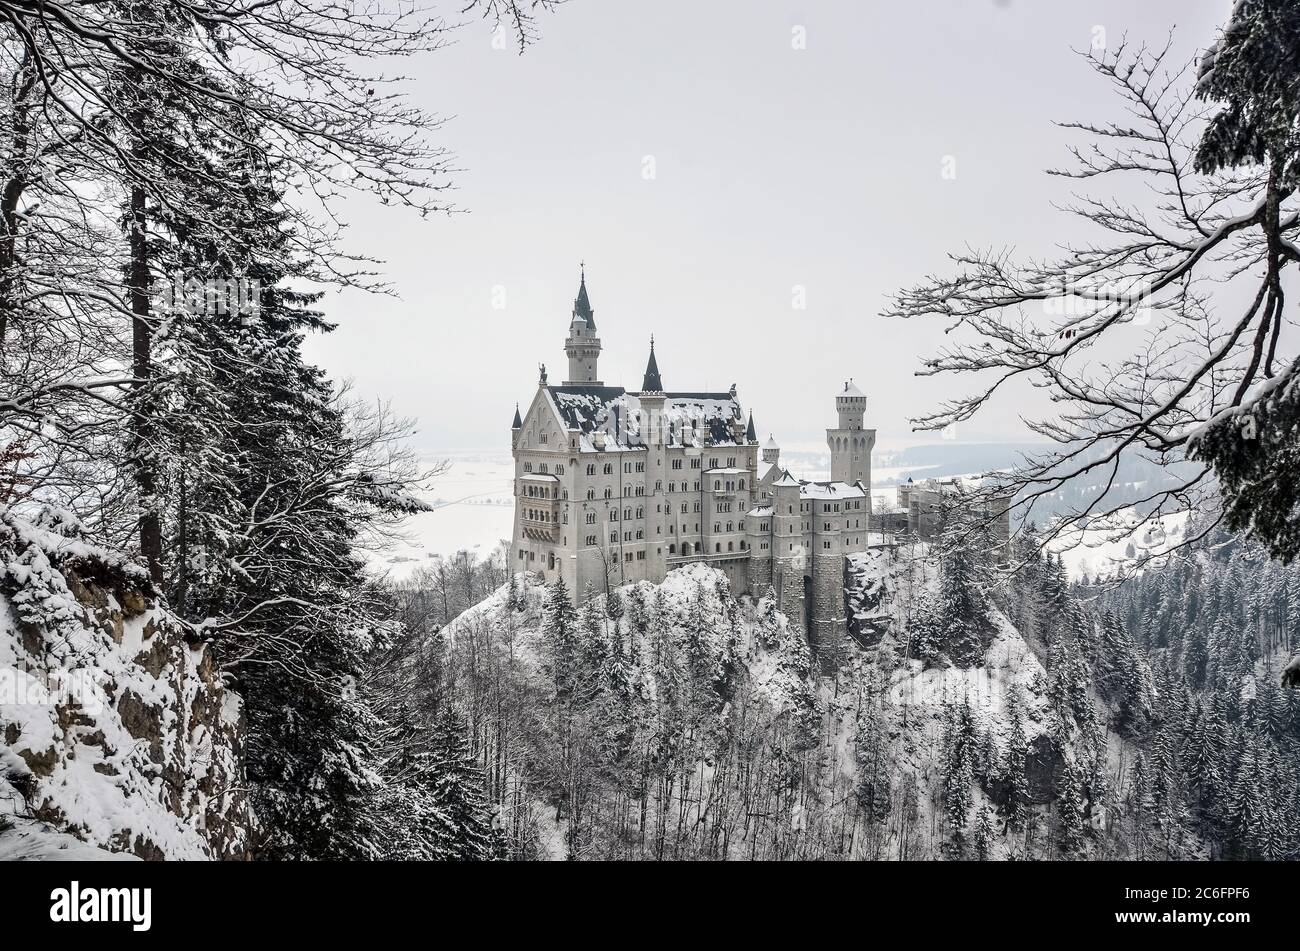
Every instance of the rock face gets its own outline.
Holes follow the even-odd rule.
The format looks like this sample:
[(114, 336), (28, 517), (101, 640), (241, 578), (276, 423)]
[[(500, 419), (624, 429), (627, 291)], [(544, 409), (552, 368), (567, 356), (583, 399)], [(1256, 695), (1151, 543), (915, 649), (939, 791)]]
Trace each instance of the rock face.
[(242, 728), (239, 698), (224, 687), (204, 645), (193, 641), (190, 629), (158, 604), (139, 568), (80, 541), (78, 528), (67, 516), (44, 516), (34, 524), (7, 515), (0, 523), (0, 857), (57, 857), (96, 849), (151, 859), (247, 858), (253, 825), (241, 763)]

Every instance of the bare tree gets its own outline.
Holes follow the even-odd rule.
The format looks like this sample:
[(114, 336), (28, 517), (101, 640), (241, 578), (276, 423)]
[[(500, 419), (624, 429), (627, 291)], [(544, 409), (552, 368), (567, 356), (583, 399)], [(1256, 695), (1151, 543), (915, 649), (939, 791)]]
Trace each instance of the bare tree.
[[(885, 313), (891, 317), (943, 317), (953, 341), (924, 363), (919, 375), (962, 374), (983, 380), (974, 392), (914, 421), (919, 429), (936, 429), (971, 418), (1003, 390), (1020, 381), (1046, 391), (1060, 412), (1027, 423), (1057, 448), (1025, 457), (1020, 467), (993, 480), (991, 492), (1014, 492), (1028, 521), (1045, 500), (1084, 479), (1097, 489), (1041, 537), (1045, 544), (1082, 518), (1131, 532), (1130, 507), (1152, 515), (1195, 509), (1210, 513), (1179, 544), (1201, 537), (1222, 519), (1213, 470), (1220, 460), (1198, 450), (1198, 438), (1227, 419), (1249, 420), (1251, 411), (1294, 377), (1295, 340), (1284, 314), (1283, 272), (1300, 258), (1292, 242), (1300, 223), (1294, 204), (1294, 185), (1281, 177), (1278, 162), (1211, 170), (1195, 151), (1207, 110), (1198, 104), (1188, 65), (1172, 63), (1169, 44), (1162, 49), (1130, 48), (1084, 54), (1090, 66), (1117, 91), (1125, 116), (1118, 121), (1061, 123), (1088, 141), (1071, 149), (1072, 165), (1049, 173), (1084, 184), (1113, 183), (1111, 196), (1076, 195), (1062, 210), (1100, 233), (1098, 238), (1067, 246), (1054, 260), (1016, 260), (1011, 252), (967, 250), (952, 257), (957, 272), (899, 292)], [(1135, 499), (1113, 495), (1122, 461), (1135, 456), (1173, 467), (1173, 477)]]

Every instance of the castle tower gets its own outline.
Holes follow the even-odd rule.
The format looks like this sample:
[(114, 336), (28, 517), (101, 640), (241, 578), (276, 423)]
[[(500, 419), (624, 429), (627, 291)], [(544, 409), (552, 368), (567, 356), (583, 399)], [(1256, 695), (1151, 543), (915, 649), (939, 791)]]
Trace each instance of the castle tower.
[(661, 490), (667, 465), (667, 437), (664, 410), (666, 399), (654, 347), (653, 335), (650, 341), (650, 351), (638, 399), (640, 404), (639, 432), (646, 449), (646, 487), (656, 487), (649, 494), (653, 500), (646, 506), (646, 537), (658, 543), (647, 547), (647, 559), (651, 561), (649, 568), (651, 580), (661, 581), (667, 573), (666, 541), (670, 509), (668, 498)]
[(762, 461), (768, 464), (775, 465), (779, 464), (780, 449), (773, 436), (769, 433), (769, 437), (764, 445), (762, 451)]
[(851, 380), (844, 384), (844, 390), (835, 397), (839, 424), (837, 428), (827, 429), (827, 439), (831, 454), (831, 480), (853, 484), (860, 481), (869, 493), (871, 476), (871, 453), (875, 440), (875, 429), (863, 429), (863, 422), (866, 406), (866, 397)]
[(809, 555), (804, 543), (803, 523), (804, 519), (800, 494), (800, 483), (785, 471), (772, 486), (772, 572), (771, 583), (776, 593), (778, 606), (788, 617), (791, 630), (806, 636), (808, 632), (808, 614), (812, 582)]
[(565, 347), (569, 363), (569, 374), (563, 385), (603, 385), (598, 377), (597, 363), (601, 349), (601, 341), (596, 335), (593, 309), (590, 304), (585, 284), (585, 267), (581, 272), (579, 293), (575, 299), (569, 333)]

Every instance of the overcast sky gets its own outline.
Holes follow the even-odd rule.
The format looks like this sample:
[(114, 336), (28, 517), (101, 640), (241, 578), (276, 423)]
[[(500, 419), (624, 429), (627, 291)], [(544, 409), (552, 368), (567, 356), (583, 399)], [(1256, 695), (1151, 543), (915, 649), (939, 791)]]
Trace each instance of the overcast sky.
[[(1069, 138), (1052, 120), (1122, 118), (1115, 97), (1075, 53), (1100, 36), (1161, 43), (1174, 24), (1181, 59), (1208, 43), (1230, 7), (1228, 0), (925, 0), (881, 3), (864, 0), (571, 0), (541, 22), (541, 40), (524, 54), (494, 48), (491, 26), (477, 22), (457, 32), (454, 46), (403, 66), (418, 104), (449, 118), (434, 140), (457, 154), (455, 202), (466, 214), (424, 219), (357, 200), (348, 205), (350, 247), (381, 258), (400, 299), (331, 293), (326, 304), (340, 329), (310, 344), (310, 352), (333, 376), (419, 420), (421, 450), (506, 447), (514, 402), (528, 403), (541, 360), (557, 383), (567, 372), (563, 346), (581, 259), (587, 263), (588, 287), (604, 349), (599, 368), (606, 384), (639, 387), (652, 331), (666, 389), (724, 389), (734, 381), (761, 430), (790, 445), (817, 440), (833, 419), (833, 394), (849, 376), (868, 394), (868, 419), (887, 440), (907, 436), (910, 418), (967, 385), (913, 376), (919, 359), (942, 339), (939, 325), (879, 318), (889, 293), (947, 268), (945, 255), (966, 245), (1045, 253), (1075, 230), (1050, 204), (1068, 197), (1068, 184), (1042, 171), (1066, 163)], [(1033, 403), (1024, 392), (1011, 394), (959, 434), (962, 439), (1023, 438), (1017, 414)]]

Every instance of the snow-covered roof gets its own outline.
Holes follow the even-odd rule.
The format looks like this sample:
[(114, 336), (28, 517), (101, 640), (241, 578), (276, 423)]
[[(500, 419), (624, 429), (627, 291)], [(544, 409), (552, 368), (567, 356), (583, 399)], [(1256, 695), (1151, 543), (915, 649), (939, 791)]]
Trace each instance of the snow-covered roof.
[(827, 500), (860, 499), (866, 497), (867, 493), (860, 484), (851, 484), (843, 482), (801, 482), (800, 497), (804, 499)]
[(765, 449), (772, 450), (779, 450), (779, 447), (773, 436), (770, 434), (764, 446)]
[(554, 482), (558, 481), (558, 477), (554, 474), (536, 473), (525, 473), (520, 477), (522, 481), (549, 482)]
[[(566, 428), (581, 433), (580, 450), (586, 452), (642, 449), (646, 447), (645, 435), (641, 430), (643, 419), (640, 397), (621, 388), (590, 385), (546, 387)], [(733, 426), (744, 418), (739, 402), (729, 393), (678, 392), (664, 394), (663, 422), (666, 442), (669, 447), (722, 447), (743, 445), (743, 436), (738, 440)]]
[(861, 397), (865, 396), (861, 389), (857, 387), (855, 383), (851, 380), (845, 383), (843, 392), (838, 395), (845, 396), (852, 396)]
[(757, 474), (760, 481), (765, 480), (775, 466), (773, 463), (759, 461), (757, 465)]
[(772, 515), (773, 510), (771, 506), (756, 506), (746, 513), (747, 516), (760, 517), (767, 517)]
[(801, 486), (802, 483), (791, 475), (787, 469), (782, 474), (781, 478), (772, 484), (776, 487), (782, 487)]

